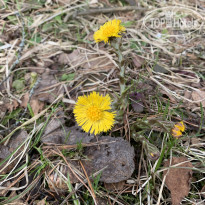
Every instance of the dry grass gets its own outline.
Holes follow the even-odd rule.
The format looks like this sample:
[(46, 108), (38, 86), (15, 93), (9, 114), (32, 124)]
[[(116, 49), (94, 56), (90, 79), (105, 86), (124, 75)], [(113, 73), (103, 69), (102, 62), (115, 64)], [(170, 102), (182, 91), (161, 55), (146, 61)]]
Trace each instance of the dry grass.
[[(173, 2), (145, 1), (138, 1), (139, 10), (127, 8), (122, 11), (123, 6), (131, 6), (125, 1), (88, 1), (79, 0), (73, 1), (65, 0), (38, 1), (30, 2), (8, 1), (0, 0), (0, 6), (2, 5), (0, 20), (0, 118), (0, 130), (1, 144), (5, 146), (9, 143), (10, 138), (20, 129), (24, 129), (29, 133), (27, 139), (5, 160), (6, 164), (1, 169), (0, 190), (1, 204), (32, 204), (38, 200), (45, 199), (46, 203), (53, 204), (99, 204), (102, 197), (109, 204), (171, 204), (171, 196), (163, 177), (163, 160), (170, 159), (175, 156), (185, 156), (193, 165), (193, 175), (189, 195), (182, 200), (182, 204), (193, 204), (202, 205), (205, 201), (204, 195), (201, 191), (204, 186), (205, 159), (204, 118), (205, 97), (204, 40), (205, 5), (203, 1), (177, 1)], [(67, 146), (59, 145), (54, 148), (41, 144), (40, 138), (49, 118), (53, 118), (60, 109), (65, 113), (66, 122), (71, 126), (74, 122), (72, 112), (73, 106), (78, 96), (94, 90), (104, 94), (109, 93), (116, 102), (116, 95), (120, 93), (117, 58), (110, 47), (102, 43), (96, 44), (93, 40), (93, 34), (104, 22), (117, 17), (124, 23), (127, 29), (122, 41), (123, 54), (126, 58), (127, 67), (126, 72), (127, 87), (131, 86), (125, 97), (130, 101), (122, 120), (117, 122), (110, 134), (115, 137), (121, 136), (128, 140), (135, 149), (136, 155), (136, 169), (132, 176), (121, 190), (108, 191), (100, 181), (93, 190), (93, 178), (87, 175), (85, 168), (82, 172), (74, 170), (61, 151), (67, 149), (74, 159), (78, 159), (78, 146)], [(30, 98), (35, 94), (35, 90), (42, 81), (42, 76), (49, 68), (54, 74), (58, 82), (42, 89), (45, 93), (59, 86), (63, 87), (65, 91), (63, 95), (56, 96), (55, 102), (45, 104), (43, 110), (33, 117), (31, 109), (20, 107), (24, 93), (29, 92)], [(153, 19), (166, 17), (169, 11), (175, 12), (176, 18), (193, 19), (198, 23), (197, 28), (176, 29), (163, 27), (151, 28), (150, 26)], [(186, 133), (177, 141), (172, 139), (169, 131), (173, 124), (181, 120), (186, 123)], [(143, 112), (137, 113), (133, 111), (129, 95), (134, 92), (143, 93)], [(66, 183), (66, 189), (60, 193), (58, 189), (51, 191), (48, 185), (49, 177), (55, 170), (55, 180), (58, 177)], [(72, 184), (60, 167), (67, 166), (74, 175), (79, 179), (80, 183)], [(152, 144), (159, 153), (159, 159), (150, 159), (146, 150), (147, 142)], [(32, 72), (37, 73), (37, 79), (33, 88), (30, 87), (30, 81), (26, 81), (26, 75)], [(26, 86), (18, 92), (13, 86), (13, 82), (19, 78)], [(76, 75), (70, 80), (61, 80), (63, 74), (69, 75), (74, 73)], [(116, 11), (108, 13), (104, 7), (117, 7)], [(6, 173), (2, 173), (3, 169), (7, 169), (12, 162), (16, 164)], [(62, 158), (59, 166), (54, 163), (54, 158)], [(88, 9), (92, 9), (95, 14), (89, 14)], [(76, 55), (72, 57), (71, 53), (77, 51)], [(98, 146), (91, 144), (87, 144), (82, 146)], [(64, 54), (63, 61), (58, 59)], [(36, 194), (31, 192), (34, 187)], [(95, 177), (99, 174), (95, 172)]]

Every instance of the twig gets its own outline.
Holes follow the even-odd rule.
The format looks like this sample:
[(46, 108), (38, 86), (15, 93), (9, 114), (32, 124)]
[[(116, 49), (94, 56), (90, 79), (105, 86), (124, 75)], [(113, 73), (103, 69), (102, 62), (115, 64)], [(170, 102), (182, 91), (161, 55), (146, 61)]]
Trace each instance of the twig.
[(96, 196), (93, 188), (88, 176), (86, 171), (81, 161), (82, 160), (79, 161), (82, 168), (87, 179), (88, 183), (89, 186), (95, 200), (96, 200)]
[(117, 7), (105, 8), (89, 9), (85, 11), (82, 11), (74, 13), (73, 17), (76, 17), (80, 15), (90, 15), (102, 13), (109, 13), (113, 12), (126, 11), (124, 12), (129, 11), (135, 10), (138, 11), (146, 11), (149, 9), (139, 7), (137, 6), (126, 6), (124, 7)]

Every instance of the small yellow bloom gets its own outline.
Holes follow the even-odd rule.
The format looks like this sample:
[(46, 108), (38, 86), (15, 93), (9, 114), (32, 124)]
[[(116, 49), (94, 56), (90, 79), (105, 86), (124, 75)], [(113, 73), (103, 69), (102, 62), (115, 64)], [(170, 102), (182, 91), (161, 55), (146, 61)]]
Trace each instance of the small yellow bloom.
[(183, 121), (176, 123), (173, 128), (172, 131), (172, 136), (177, 138), (177, 139), (182, 136), (182, 132), (186, 131), (185, 130), (185, 126), (183, 122)]
[(101, 132), (105, 132), (111, 129), (114, 123), (115, 112), (109, 112), (110, 109), (111, 111), (111, 100), (109, 96), (110, 95), (102, 96), (99, 93), (93, 92), (90, 95), (86, 96), (82, 96), (78, 97), (78, 99), (73, 111), (76, 120), (79, 126), (82, 126), (82, 129), (86, 132), (94, 133), (95, 135), (100, 133)]
[(183, 121), (176, 123), (175, 127), (179, 128), (183, 133), (185, 130), (185, 126), (183, 122)]
[(102, 26), (101, 26), (99, 30), (94, 33), (94, 37), (93, 35), (95, 41), (98, 42), (105, 41), (103, 42), (108, 43), (110, 40), (110, 38), (115, 37), (121, 37), (121, 35), (120, 34), (124, 32), (126, 30), (124, 26), (121, 25), (121, 20), (120, 20), (115, 19), (107, 22)]

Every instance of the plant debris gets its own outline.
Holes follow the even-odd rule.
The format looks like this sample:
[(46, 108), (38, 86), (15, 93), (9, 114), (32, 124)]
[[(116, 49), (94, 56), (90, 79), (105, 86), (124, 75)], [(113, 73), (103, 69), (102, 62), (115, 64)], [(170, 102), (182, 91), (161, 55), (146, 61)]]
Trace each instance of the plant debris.
[(95, 71), (99, 70), (100, 71), (107, 71), (113, 68), (114, 67), (113, 63), (110, 62), (106, 56), (99, 56), (99, 54), (87, 52), (84, 50), (77, 49), (70, 53), (71, 54), (62, 53), (59, 55), (58, 62), (61, 64), (67, 64), (74, 68), (79, 67), (86, 69), (89, 69)]
[(202, 107), (205, 107), (205, 91), (193, 91), (192, 94), (191, 94), (194, 101), (197, 101), (198, 106), (200, 106), (200, 102), (202, 105)]
[(104, 183), (104, 185), (107, 190), (114, 191), (119, 191), (123, 190), (125, 183), (125, 181), (120, 181), (122, 182), (112, 183)]
[(29, 93), (24, 94), (24, 95), (22, 98), (21, 107), (26, 108), (29, 102), (35, 116), (38, 113), (43, 110), (45, 103), (51, 103), (55, 100), (57, 96), (64, 93), (64, 89), (60, 84), (59, 86), (59, 81), (55, 79), (54, 75), (50, 73), (52, 73), (48, 68), (45, 73), (42, 74), (42, 78), (40, 82), (35, 89), (34, 92), (29, 101)]
[(170, 164), (170, 159), (166, 162), (164, 164), (165, 167), (169, 167), (169, 169), (164, 171), (164, 178), (166, 175), (166, 179), (165, 182), (168, 188), (171, 192), (172, 204), (175, 205), (179, 205), (183, 198), (188, 195), (190, 188), (190, 182), (192, 175), (192, 171), (193, 165), (189, 162), (188, 158), (184, 157), (174, 157), (171, 159), (171, 163)]
[(134, 92), (136, 93), (131, 93), (130, 96), (131, 103), (132, 107), (136, 113), (140, 113), (143, 112), (144, 108), (144, 107), (142, 99), (144, 99), (144, 97), (142, 93), (140, 93)]
[[(4, 161), (9, 155), (13, 152), (25, 141), (28, 136), (27, 132), (25, 130), (21, 130), (21, 131), (13, 135), (6, 146), (2, 145), (0, 145), (0, 162)], [(18, 160), (18, 158), (11, 163), (7, 164), (7, 161), (4, 162), (0, 167), (0, 168), (2, 171), (0, 173), (1, 175), (4, 174), (8, 173), (11, 170)], [(14, 157), (16, 156), (22, 151), (23, 147), (22, 147), (12, 156)], [(4, 165), (8, 164), (7, 165), (7, 166)]]
[(37, 99), (42, 102), (52, 103), (57, 97), (59, 95), (64, 93), (64, 88), (60, 84), (58, 80), (56, 80), (54, 75), (53, 75), (51, 70), (46, 70), (45, 73), (42, 74), (42, 78), (40, 82), (37, 86), (35, 90), (35, 93), (33, 94), (33, 98)]
[[(50, 169), (46, 172), (47, 178), (47, 182), (49, 187), (51, 191), (57, 191), (57, 193), (61, 193), (66, 192), (68, 187), (67, 186), (66, 180), (65, 180), (69, 174), (69, 180), (71, 184), (79, 183), (79, 181), (78, 179), (68, 167), (67, 165), (58, 160), (52, 162), (55, 167), (55, 170), (51, 169)], [(82, 173), (82, 169), (79, 163), (75, 160), (71, 160), (67, 159), (69, 164), (76, 173)], [(61, 175), (58, 174), (61, 173)], [(52, 172), (50, 171), (53, 170)]]

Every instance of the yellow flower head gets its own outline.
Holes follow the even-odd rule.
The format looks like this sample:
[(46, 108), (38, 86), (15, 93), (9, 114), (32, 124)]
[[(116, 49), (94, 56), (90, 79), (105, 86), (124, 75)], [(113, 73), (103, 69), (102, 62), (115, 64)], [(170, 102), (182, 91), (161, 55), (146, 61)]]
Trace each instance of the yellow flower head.
[(185, 130), (185, 126), (183, 122), (183, 121), (176, 123), (173, 128), (172, 131), (172, 136), (178, 139), (178, 138), (182, 136), (182, 132), (186, 131)]
[(100, 133), (101, 132), (105, 132), (109, 130), (110, 130), (114, 123), (115, 112), (108, 112), (111, 108), (111, 100), (109, 96), (110, 95), (102, 96), (99, 93), (93, 92), (90, 95), (86, 96), (79, 96), (73, 112), (76, 120), (79, 126), (82, 126), (82, 129), (86, 132), (94, 133), (95, 135)]
[(121, 25), (121, 20), (120, 20), (115, 19), (107, 22), (102, 26), (101, 26), (99, 30), (94, 33), (94, 37), (93, 35), (95, 41), (98, 42), (105, 41), (103, 42), (107, 43), (109, 42), (111, 37), (121, 37), (121, 35), (120, 34), (126, 30), (124, 26)]

